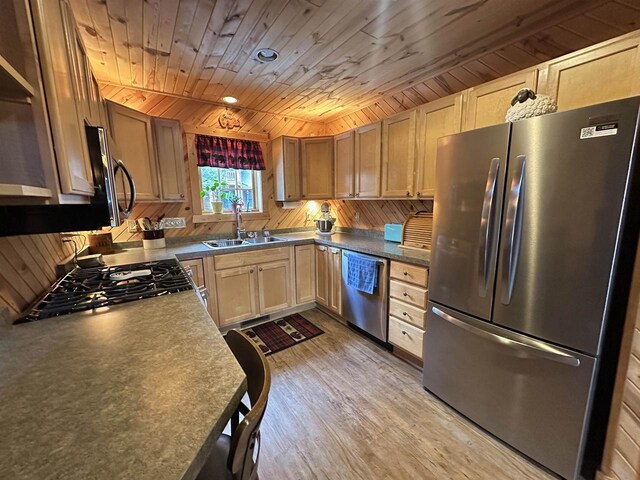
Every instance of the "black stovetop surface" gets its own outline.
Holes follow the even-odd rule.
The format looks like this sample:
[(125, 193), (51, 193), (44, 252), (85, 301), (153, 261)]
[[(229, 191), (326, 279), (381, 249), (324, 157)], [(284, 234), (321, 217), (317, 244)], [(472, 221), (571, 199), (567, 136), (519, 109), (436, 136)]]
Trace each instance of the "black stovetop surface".
[[(77, 268), (60, 279), (43, 298), (38, 301), (27, 315), (15, 323), (25, 323), (87, 310), (120, 304), (136, 300), (164, 295), (189, 290), (193, 288), (188, 276), (176, 259), (107, 267)], [(142, 275), (127, 279), (117, 278), (132, 272), (137, 272)]]

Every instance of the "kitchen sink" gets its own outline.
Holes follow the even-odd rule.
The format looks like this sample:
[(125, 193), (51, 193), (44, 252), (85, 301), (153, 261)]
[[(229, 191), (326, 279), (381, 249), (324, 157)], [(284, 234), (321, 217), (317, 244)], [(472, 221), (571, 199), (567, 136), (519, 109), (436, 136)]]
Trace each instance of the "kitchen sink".
[(256, 238), (238, 239), (230, 239), (211, 241), (205, 241), (201, 243), (212, 249), (222, 248), (237, 247), (255, 244), (259, 244), (277, 242), (284, 242), (288, 240), (282, 238), (276, 237), (254, 237)]
[(212, 249), (219, 248), (224, 248), (240, 246), (249, 244), (250, 243), (246, 240), (232, 239), (234, 240), (226, 240), (208, 241), (204, 241), (203, 244)]

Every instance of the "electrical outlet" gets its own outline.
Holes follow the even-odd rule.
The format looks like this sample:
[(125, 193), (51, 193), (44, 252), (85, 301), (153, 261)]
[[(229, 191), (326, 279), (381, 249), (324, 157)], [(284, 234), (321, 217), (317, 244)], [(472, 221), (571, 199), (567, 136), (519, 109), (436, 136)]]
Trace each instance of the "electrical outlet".
[(128, 232), (131, 233), (137, 233), (138, 231), (138, 226), (136, 221), (134, 220), (128, 220), (126, 221)]
[(357, 223), (360, 219), (360, 213), (356, 211), (355, 214), (355, 220)]
[(312, 221), (312, 214), (309, 212), (307, 212), (305, 217), (305, 221), (309, 222)]
[(186, 228), (186, 224), (185, 219), (184, 217), (174, 217), (172, 218), (165, 218), (163, 221), (163, 228), (168, 229)]

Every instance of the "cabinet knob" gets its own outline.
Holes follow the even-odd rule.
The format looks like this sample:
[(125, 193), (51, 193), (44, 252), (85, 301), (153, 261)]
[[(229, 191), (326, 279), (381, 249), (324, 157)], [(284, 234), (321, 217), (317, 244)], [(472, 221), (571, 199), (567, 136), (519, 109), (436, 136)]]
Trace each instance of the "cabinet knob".
[(407, 198), (409, 196), (411, 196), (411, 194), (408, 190), (406, 193)]
[(403, 296), (406, 297), (408, 297), (408, 293), (407, 292), (403, 292)]
[(352, 197), (355, 195), (352, 193), (350, 193), (349, 196)]
[(302, 197), (303, 198), (305, 198), (307, 196), (303, 194)]
[(404, 276), (408, 276), (408, 272), (406, 271), (404, 271), (403, 274)]
[(184, 194), (180, 194), (180, 198), (185, 198), (185, 195)]
[(408, 316), (407, 312), (403, 312), (403, 316)]
[(361, 195), (358, 193), (356, 193), (355, 196), (358, 197)]
[(417, 192), (417, 196), (420, 197), (421, 195), (421, 193), (419, 192)]
[(261, 267), (259, 267), (259, 271), (263, 271), (263, 268)]
[(403, 336), (404, 335), (408, 335), (406, 331), (402, 331)]
[(250, 269), (250, 273), (254, 273), (254, 269)]
[(287, 198), (290, 198), (291, 196), (292, 195), (287, 195)]

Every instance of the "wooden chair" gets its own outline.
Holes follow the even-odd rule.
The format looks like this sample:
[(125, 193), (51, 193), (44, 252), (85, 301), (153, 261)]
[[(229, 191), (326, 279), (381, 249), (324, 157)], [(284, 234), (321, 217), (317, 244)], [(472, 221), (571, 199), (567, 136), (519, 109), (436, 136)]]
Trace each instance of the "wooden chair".
[[(225, 338), (228, 345), (247, 376), (248, 392), (251, 407), (250, 410), (242, 401), (231, 419), (231, 435), (222, 434), (216, 443), (212, 452), (196, 480), (257, 480), (258, 461), (260, 450), (260, 425), (266, 409), (271, 381), (270, 369), (263, 353), (247, 335), (237, 330), (231, 330), (226, 334)], [(244, 416), (240, 422), (240, 415)]]

